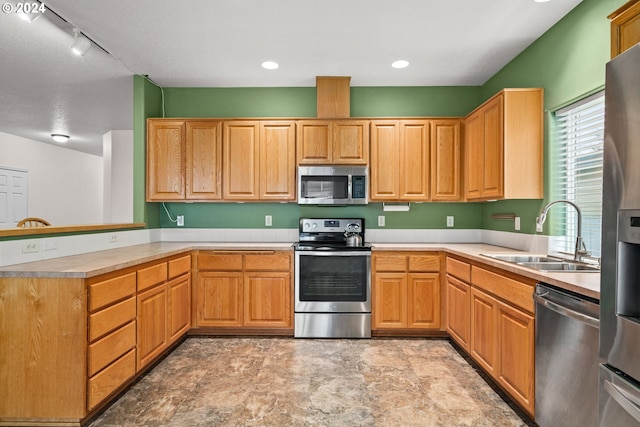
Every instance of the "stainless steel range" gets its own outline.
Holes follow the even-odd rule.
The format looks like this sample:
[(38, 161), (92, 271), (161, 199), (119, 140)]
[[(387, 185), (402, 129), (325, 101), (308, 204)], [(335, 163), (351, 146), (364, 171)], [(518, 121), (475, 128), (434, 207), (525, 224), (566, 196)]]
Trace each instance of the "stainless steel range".
[(299, 338), (371, 338), (371, 245), (364, 241), (364, 219), (325, 219), (301, 218), (299, 225), (299, 242), (295, 244), (295, 319), (294, 337)]

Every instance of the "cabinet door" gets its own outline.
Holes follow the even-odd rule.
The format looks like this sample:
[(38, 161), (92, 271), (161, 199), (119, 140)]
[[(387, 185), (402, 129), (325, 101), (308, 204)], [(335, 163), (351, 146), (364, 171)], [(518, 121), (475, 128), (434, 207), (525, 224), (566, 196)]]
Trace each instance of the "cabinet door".
[(223, 167), (223, 198), (227, 200), (257, 200), (259, 196), (259, 121), (230, 121), (224, 123), (223, 154), (224, 158)]
[(168, 345), (167, 306), (168, 299), (167, 288), (166, 284), (162, 284), (137, 295), (137, 370), (139, 371), (161, 353)]
[(296, 179), (295, 166), (295, 123), (290, 121), (284, 122), (261, 122), (260, 129), (260, 200), (296, 200), (295, 183)]
[(168, 315), (169, 339), (170, 343), (174, 342), (184, 335), (191, 327), (191, 285), (190, 274), (186, 274), (175, 279), (168, 283), (169, 300), (168, 305)]
[(400, 122), (400, 167), (398, 171), (399, 175), (400, 189), (400, 200), (406, 200), (427, 201), (429, 198), (429, 188), (430, 172), (429, 174), (430, 141), (429, 122), (422, 120), (404, 120)]
[(441, 312), (440, 307), (440, 273), (408, 273), (408, 280), (407, 305), (408, 310), (407, 315), (407, 327), (411, 328), (434, 329), (439, 329), (441, 324), (440, 316)]
[(495, 299), (488, 295), (472, 287), (471, 294), (471, 329), (470, 352), (472, 357), (489, 373), (495, 378), (498, 353), (497, 316), (497, 303)]
[(436, 201), (458, 201), (461, 199), (460, 182), (461, 177), (460, 166), (460, 120), (433, 120), (431, 124), (431, 200)]
[(371, 124), (371, 157), (370, 180), (370, 200), (387, 201), (399, 200), (400, 195), (399, 175), (400, 173), (400, 159), (399, 140), (400, 134), (398, 121), (384, 121), (373, 121)]
[(482, 111), (477, 111), (466, 119), (465, 124), (465, 186), (466, 198), (470, 200), (476, 199), (482, 197), (483, 180), (484, 170), (484, 121)]
[(493, 198), (499, 198), (503, 196), (503, 184), (504, 164), (503, 159), (504, 137), (503, 114), (503, 97), (501, 94), (483, 108), (484, 114), (484, 171), (483, 178), (482, 197)]
[(297, 121), (297, 137), (296, 141), (297, 147), (297, 163), (302, 165), (315, 164), (331, 164), (332, 148), (331, 142), (332, 134), (332, 126), (330, 121)]
[(186, 199), (197, 200), (219, 200), (222, 196), (221, 180), (222, 172), (222, 123), (218, 121), (187, 121), (186, 126)]
[(447, 311), (447, 330), (452, 338), (464, 349), (468, 352), (470, 341), (470, 318), (471, 306), (470, 308), (471, 294), (470, 285), (467, 284), (447, 275)]
[(253, 272), (244, 274), (244, 326), (251, 327), (290, 328), (292, 315), (291, 300), (291, 276), (289, 272)]
[(243, 278), (241, 272), (203, 272), (198, 274), (197, 303), (197, 326), (242, 326), (243, 310)]
[(369, 165), (369, 122), (361, 120), (360, 121), (350, 120), (348, 121), (339, 121), (333, 123), (332, 160), (332, 164)]
[(631, 0), (626, 3), (608, 17), (611, 21), (611, 59), (633, 46), (640, 42), (640, 2)]
[(185, 121), (149, 120), (147, 126), (147, 201), (178, 200), (183, 200), (185, 196), (184, 174), (185, 168)]
[(393, 328), (407, 328), (407, 273), (376, 273), (373, 285), (373, 307), (372, 316), (374, 329)]
[(497, 380), (510, 394), (517, 401), (532, 415), (534, 411), (534, 353), (535, 321), (534, 317), (500, 302), (498, 302), (498, 318), (499, 355), (498, 359), (499, 363), (497, 370), (498, 376)]

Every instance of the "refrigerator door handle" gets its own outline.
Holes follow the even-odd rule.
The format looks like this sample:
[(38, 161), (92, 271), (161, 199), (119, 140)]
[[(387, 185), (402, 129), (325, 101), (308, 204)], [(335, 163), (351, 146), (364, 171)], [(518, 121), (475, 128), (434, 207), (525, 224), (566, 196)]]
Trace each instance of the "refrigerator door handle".
[(604, 388), (615, 401), (631, 416), (637, 421), (640, 422), (640, 396), (635, 396), (628, 390), (626, 390), (619, 386), (614, 384), (608, 380), (604, 380)]
[(567, 317), (569, 317), (587, 324), (595, 328), (599, 328), (599, 320), (595, 318), (586, 315), (575, 311), (565, 307), (559, 304), (549, 300), (538, 294), (534, 294), (534, 300), (538, 303), (555, 312)]

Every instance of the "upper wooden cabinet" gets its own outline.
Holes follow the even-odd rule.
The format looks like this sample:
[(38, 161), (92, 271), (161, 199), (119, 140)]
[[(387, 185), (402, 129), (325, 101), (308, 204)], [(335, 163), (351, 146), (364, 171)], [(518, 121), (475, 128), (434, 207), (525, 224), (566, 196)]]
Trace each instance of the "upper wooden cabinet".
[(543, 197), (543, 90), (538, 88), (532, 89), (505, 89), (474, 110), (465, 120), (465, 192), (467, 200), (518, 199), (539, 199)]
[(371, 122), (371, 142), (370, 199), (376, 201), (441, 201), (460, 200), (460, 119), (434, 120), (413, 119), (415, 120), (376, 120)]
[(221, 198), (221, 159), (222, 149), (221, 130), (221, 121), (149, 119), (147, 125), (147, 201), (194, 200), (215, 200)]
[(611, 58), (615, 57), (629, 48), (640, 42), (640, 0), (631, 0), (607, 17), (611, 20)]
[(295, 200), (295, 121), (225, 121), (224, 126), (223, 151), (224, 155), (223, 170), (223, 199), (228, 200)]
[(338, 164), (367, 165), (369, 160), (369, 120), (352, 120), (301, 120), (297, 121), (298, 128), (297, 133), (297, 163), (302, 165), (325, 164)]

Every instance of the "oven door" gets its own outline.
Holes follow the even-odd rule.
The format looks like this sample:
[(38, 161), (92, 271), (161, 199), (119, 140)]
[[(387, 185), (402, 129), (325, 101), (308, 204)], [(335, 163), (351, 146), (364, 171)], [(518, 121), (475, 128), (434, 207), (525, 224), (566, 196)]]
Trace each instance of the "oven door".
[(371, 313), (371, 251), (295, 251), (295, 312), (353, 313)]

